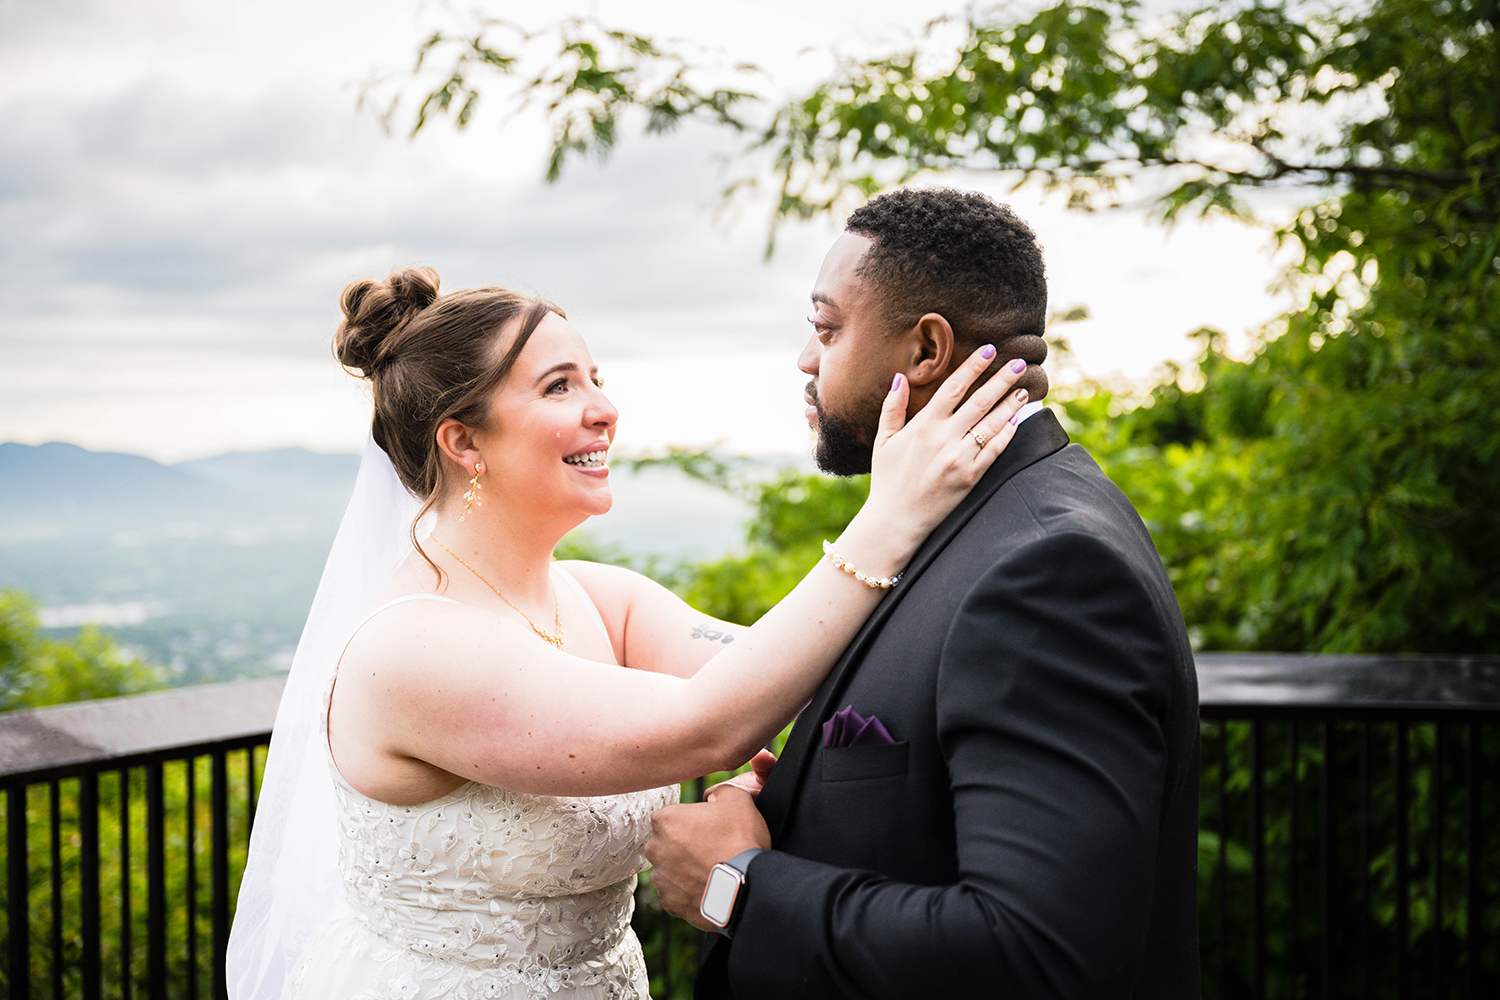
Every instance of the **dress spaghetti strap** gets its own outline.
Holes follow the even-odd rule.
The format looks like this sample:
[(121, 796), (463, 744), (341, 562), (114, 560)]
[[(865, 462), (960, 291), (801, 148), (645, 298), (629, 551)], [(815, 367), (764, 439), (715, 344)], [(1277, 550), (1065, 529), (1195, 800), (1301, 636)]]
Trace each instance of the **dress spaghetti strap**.
[(561, 567), (555, 564), (551, 567), (555, 573), (567, 583), (570, 587), (581, 599), (591, 613), (594, 620), (606, 640), (610, 640), (608, 630), (596, 606), (586, 591), (573, 575)]

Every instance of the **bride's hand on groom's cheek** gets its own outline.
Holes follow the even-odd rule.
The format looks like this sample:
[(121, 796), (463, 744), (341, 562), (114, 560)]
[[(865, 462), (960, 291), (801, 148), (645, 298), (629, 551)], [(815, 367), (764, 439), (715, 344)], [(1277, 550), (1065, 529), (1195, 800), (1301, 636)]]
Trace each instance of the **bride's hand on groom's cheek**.
[(645, 855), (652, 865), (651, 879), (664, 909), (705, 931), (714, 929), (703, 918), (699, 909), (708, 876), (714, 865), (751, 848), (770, 849), (771, 842), (768, 830), (748, 791), (727, 782), (716, 786), (709, 802), (669, 806), (656, 812), (652, 817), (653, 835), (645, 844)]

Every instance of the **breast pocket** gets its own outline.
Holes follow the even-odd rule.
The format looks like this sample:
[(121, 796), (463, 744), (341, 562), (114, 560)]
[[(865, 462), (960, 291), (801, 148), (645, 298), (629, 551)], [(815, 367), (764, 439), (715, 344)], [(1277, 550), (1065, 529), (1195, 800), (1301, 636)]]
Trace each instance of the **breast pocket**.
[(819, 752), (818, 780), (809, 782), (799, 808), (796, 825), (803, 836), (785, 849), (828, 864), (886, 872), (899, 860), (891, 855), (906, 846), (909, 818), (904, 807), (909, 777), (909, 742), (824, 749)]
[(895, 777), (903, 775), (907, 772), (909, 743), (903, 741), (895, 743), (825, 749), (821, 755), (822, 765), (822, 780), (826, 782), (842, 782)]

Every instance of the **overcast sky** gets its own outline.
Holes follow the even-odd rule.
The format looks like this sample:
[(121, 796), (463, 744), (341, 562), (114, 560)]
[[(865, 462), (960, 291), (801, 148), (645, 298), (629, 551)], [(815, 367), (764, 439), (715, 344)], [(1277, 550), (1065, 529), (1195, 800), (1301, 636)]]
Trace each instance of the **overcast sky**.
[[(806, 337), (807, 296), (823, 253), (838, 231), (831, 220), (784, 230), (774, 260), (762, 262), (765, 206), (747, 202), (732, 223), (714, 219), (726, 136), (690, 128), (665, 141), (628, 136), (608, 166), (576, 165), (558, 185), (544, 185), (545, 138), (535, 122), (484, 114), (462, 135), (440, 124), (413, 141), (388, 136), (355, 104), (360, 80), (407, 66), (424, 31), (458, 19), (448, 7), (411, 0), (0, 0), (0, 441), (62, 441), (174, 460), (296, 444), (328, 451), (358, 451), (369, 407), (328, 353), (344, 284), (413, 263), (437, 267), (446, 289), (497, 283), (543, 294), (564, 306), (589, 343), (622, 414), (617, 449), (640, 452), (674, 442), (764, 453), (803, 452), (807, 440), (796, 355)], [(1082, 375), (1137, 378), (1194, 351), (1185, 334), (1206, 323), (1239, 335), (1280, 311), (1266, 288), (1274, 274), (1266, 233), (1230, 224), (1185, 224), (1170, 234), (1145, 222), (1140, 210), (1079, 214), (1027, 192), (1007, 197), (1038, 232), (1048, 255), (1053, 308), (1087, 305), (1092, 319), (1065, 328)], [(830, 45), (857, 52), (960, 5), (932, 0), (776, 0), (762, 3), (656, 0), (545, 4), (548, 15), (594, 11), (607, 21), (685, 38), (771, 68), (778, 82), (812, 78), (828, 65)], [(1004, 179), (964, 174), (945, 181), (1005, 194)]]

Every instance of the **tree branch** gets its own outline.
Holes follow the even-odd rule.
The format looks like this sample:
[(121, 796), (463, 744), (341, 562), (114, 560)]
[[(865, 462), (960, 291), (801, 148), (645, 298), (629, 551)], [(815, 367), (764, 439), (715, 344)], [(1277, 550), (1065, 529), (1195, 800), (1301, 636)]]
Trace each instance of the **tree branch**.
[[(1433, 171), (1405, 167), (1373, 166), (1349, 163), (1335, 164), (1293, 164), (1277, 161), (1274, 169), (1268, 171), (1236, 170), (1199, 159), (1163, 156), (1152, 158), (1120, 156), (1055, 167), (1033, 167), (1024, 169), (1054, 174), (1069, 170), (1076, 170), (1090, 173), (1127, 163), (1134, 163), (1142, 167), (1192, 166), (1215, 172), (1237, 181), (1253, 185), (1273, 183), (1293, 174), (1318, 174), (1326, 181), (1344, 175), (1423, 183), (1440, 188), (1449, 188), (1474, 181), (1477, 175), (1462, 171)], [(1476, 178), (1486, 184), (1500, 182), (1500, 173), (1480, 172)]]

